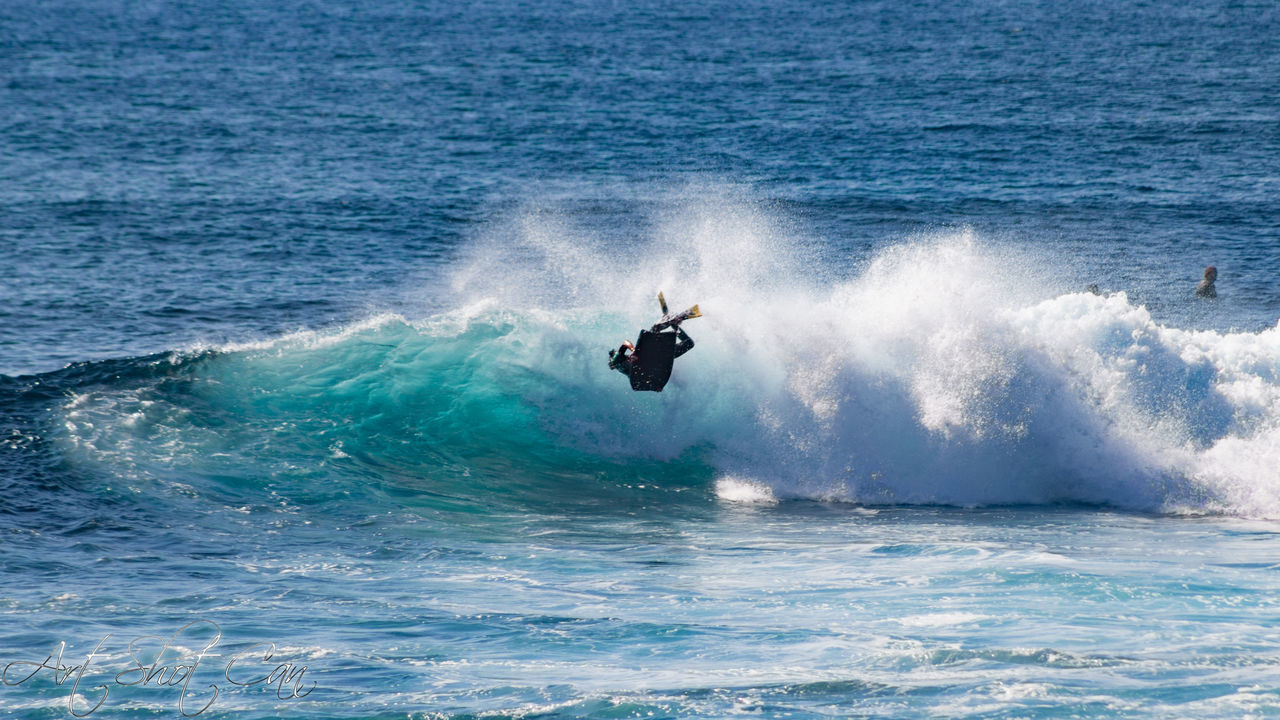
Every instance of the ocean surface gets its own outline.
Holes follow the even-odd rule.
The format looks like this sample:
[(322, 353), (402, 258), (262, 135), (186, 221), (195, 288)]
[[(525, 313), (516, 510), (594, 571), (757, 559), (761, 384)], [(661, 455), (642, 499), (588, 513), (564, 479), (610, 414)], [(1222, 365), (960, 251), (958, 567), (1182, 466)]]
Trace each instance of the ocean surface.
[[(1273, 2), (633, 2), (193, 1), (56, 0), (0, 4), (0, 717), (25, 718), (1024, 718), (1249, 718), (1280, 716), (1280, 10)], [(605, 353), (657, 319), (660, 289), (676, 310), (698, 303), (705, 315), (685, 325), (696, 343), (663, 393), (632, 393)], [(1193, 297), (1204, 266), (1218, 267), (1217, 299)]]

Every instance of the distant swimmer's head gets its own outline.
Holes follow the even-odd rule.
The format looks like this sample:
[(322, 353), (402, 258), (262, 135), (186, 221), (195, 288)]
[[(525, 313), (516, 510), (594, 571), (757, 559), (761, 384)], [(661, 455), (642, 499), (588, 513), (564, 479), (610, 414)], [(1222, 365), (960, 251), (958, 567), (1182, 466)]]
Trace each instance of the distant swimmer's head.
[(1196, 288), (1196, 296), (1206, 298), (1217, 298), (1215, 283), (1217, 272), (1216, 267), (1211, 265), (1206, 267), (1204, 271), (1203, 279)]

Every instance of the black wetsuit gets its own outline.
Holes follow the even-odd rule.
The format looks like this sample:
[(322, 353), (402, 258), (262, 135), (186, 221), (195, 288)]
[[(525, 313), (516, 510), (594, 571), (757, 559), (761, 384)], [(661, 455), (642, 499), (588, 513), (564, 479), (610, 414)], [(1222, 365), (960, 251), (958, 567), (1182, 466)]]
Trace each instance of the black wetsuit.
[[(644, 357), (628, 353), (625, 345), (610, 351), (609, 367), (631, 377), (633, 389), (661, 391), (670, 373), (670, 363), (693, 348), (695, 343), (682, 328), (676, 327), (674, 333), (661, 333), (668, 336), (672, 334), (676, 336), (673, 350), (670, 355), (659, 355), (654, 362), (661, 363), (663, 367), (652, 367), (646, 366)], [(644, 346), (646, 334), (659, 335), (650, 331), (642, 331), (636, 344), (637, 350)]]
[(678, 358), (690, 350), (694, 347), (694, 342), (683, 329), (677, 326), (676, 328), (677, 334), (677, 341), (675, 349), (674, 358)]

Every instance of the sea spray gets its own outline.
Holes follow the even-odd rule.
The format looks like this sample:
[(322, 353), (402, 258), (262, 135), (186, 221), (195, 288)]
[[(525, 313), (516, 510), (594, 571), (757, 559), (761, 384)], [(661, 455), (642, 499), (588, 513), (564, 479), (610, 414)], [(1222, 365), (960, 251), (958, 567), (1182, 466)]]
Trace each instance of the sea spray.
[[(459, 267), (452, 289), (456, 309), (420, 319), (386, 316), (348, 328), (208, 351), (178, 361), (173, 378), (83, 388), (63, 407), (65, 439), (79, 461), (105, 464), (116, 472), (162, 475), (177, 470), (223, 478), (266, 476), (296, 496), (320, 500), (369, 476), (397, 478), (415, 488), (474, 500), (574, 496), (623, 467), (670, 488), (719, 475), (721, 487), (750, 488), (761, 498), (809, 498), (873, 504), (1100, 504), (1147, 511), (1280, 515), (1276, 473), (1280, 419), (1280, 330), (1229, 334), (1163, 328), (1122, 293), (1059, 292), (1036, 260), (963, 231), (906, 240), (844, 270), (779, 229), (764, 213), (727, 200), (723, 207), (683, 206), (654, 221), (655, 240), (614, 251), (565, 223), (536, 214), (521, 217)], [(700, 302), (706, 317), (689, 324), (698, 348), (677, 362), (672, 382), (662, 394), (633, 393), (606, 365), (606, 350), (657, 317), (653, 294), (661, 288), (675, 304)]]

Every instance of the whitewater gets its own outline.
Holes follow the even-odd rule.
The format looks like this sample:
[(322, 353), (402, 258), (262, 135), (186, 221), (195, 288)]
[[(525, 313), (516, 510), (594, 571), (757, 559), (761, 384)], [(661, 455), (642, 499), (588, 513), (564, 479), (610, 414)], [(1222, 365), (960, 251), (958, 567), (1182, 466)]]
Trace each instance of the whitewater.
[[(617, 252), (531, 214), (471, 250), (449, 282), (453, 306), (418, 318), (382, 314), (349, 326), (239, 345), (178, 351), (154, 361), (165, 379), (75, 392), (61, 408), (64, 442), (89, 463), (117, 459), (133, 472), (160, 477), (176, 467), (219, 476), (288, 472), (304, 456), (345, 478), (388, 467), (407, 476), (441, 476), (440, 458), (459, 457), (464, 474), (473, 462), (491, 469), (519, 463), (551, 474), (640, 462), (656, 469), (674, 461), (695, 464), (727, 498), (826, 500), (869, 505), (1044, 505), (1072, 503), (1146, 512), (1273, 518), (1280, 514), (1275, 468), (1280, 466), (1280, 329), (1246, 332), (1192, 331), (1161, 325), (1122, 292), (1065, 291), (1038, 259), (961, 230), (910, 239), (845, 268), (816, 256), (757, 209), (732, 203), (711, 213), (704, 204), (674, 213), (651, 241)], [(678, 303), (701, 303), (707, 318), (693, 324), (700, 352), (681, 360), (668, 393), (636, 395), (605, 366), (605, 350), (653, 320), (660, 287)]]

